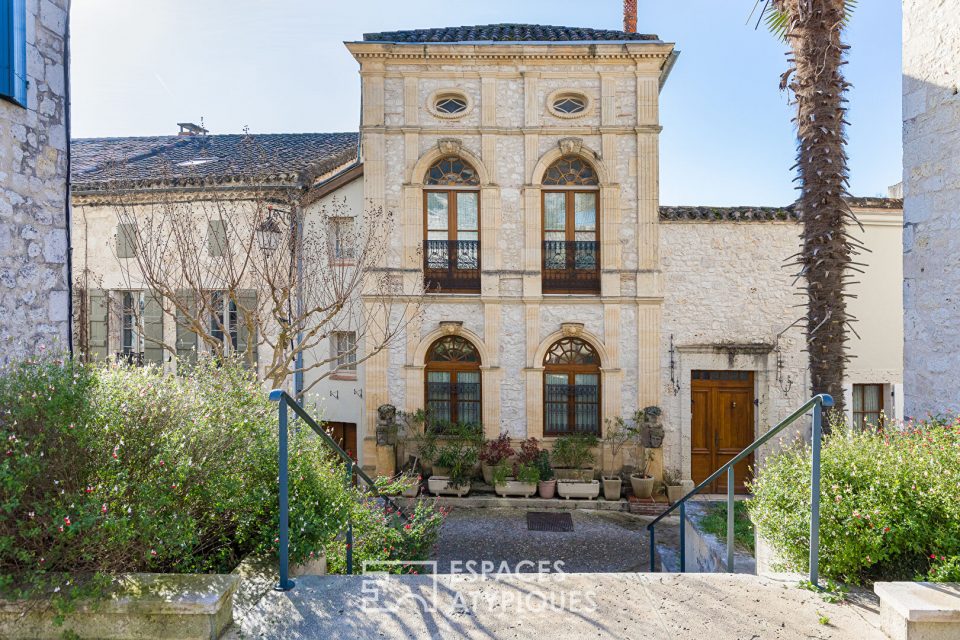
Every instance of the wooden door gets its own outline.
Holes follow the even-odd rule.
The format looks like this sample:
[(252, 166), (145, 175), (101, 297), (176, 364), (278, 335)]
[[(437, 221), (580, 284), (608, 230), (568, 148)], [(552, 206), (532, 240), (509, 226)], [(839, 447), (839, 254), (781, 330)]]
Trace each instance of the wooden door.
[[(691, 386), (691, 474), (695, 483), (700, 483), (754, 441), (754, 385), (753, 372), (739, 371), (693, 371)], [(745, 485), (753, 459), (753, 454), (735, 466), (735, 490), (739, 493), (746, 493)], [(725, 493), (728, 487), (725, 473), (707, 489), (715, 493)]]
[(346, 451), (353, 460), (357, 463), (357, 447), (356, 424), (352, 423), (338, 422), (327, 422), (324, 426), (331, 437), (340, 447)]

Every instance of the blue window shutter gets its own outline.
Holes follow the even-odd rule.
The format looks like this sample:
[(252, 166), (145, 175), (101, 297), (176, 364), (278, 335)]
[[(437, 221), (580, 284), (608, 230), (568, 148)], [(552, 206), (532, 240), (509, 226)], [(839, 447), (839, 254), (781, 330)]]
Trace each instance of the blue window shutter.
[(27, 104), (26, 39), (26, 13), (25, 0), (0, 0), (0, 37), (3, 43), (0, 47), (0, 97), (5, 97), (23, 106)]

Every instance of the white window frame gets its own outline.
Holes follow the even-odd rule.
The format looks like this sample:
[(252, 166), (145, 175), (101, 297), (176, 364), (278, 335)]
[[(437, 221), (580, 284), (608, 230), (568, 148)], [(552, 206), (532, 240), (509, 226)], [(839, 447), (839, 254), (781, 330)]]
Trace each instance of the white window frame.
[(337, 331), (331, 333), (331, 357), (335, 366), (335, 374), (345, 376), (356, 376), (357, 366), (357, 334), (353, 331)]

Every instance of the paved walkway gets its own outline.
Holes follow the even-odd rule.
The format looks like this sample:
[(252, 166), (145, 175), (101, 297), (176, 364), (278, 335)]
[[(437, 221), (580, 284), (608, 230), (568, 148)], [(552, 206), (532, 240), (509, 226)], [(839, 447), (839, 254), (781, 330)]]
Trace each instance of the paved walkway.
[(301, 577), (292, 592), (269, 592), (254, 607), (238, 615), (226, 638), (326, 639), (409, 638), (531, 639), (638, 638), (653, 640), (807, 640), (885, 640), (874, 603), (829, 605), (817, 595), (789, 584), (743, 575), (606, 573), (539, 576), (520, 575), (485, 578), (456, 575), (438, 576), (435, 589), (433, 579), (425, 576), (374, 578), (359, 576)]
[[(570, 573), (636, 572), (649, 570), (649, 536), (645, 528), (651, 518), (619, 512), (577, 509), (570, 511), (575, 526), (572, 532), (527, 531), (526, 510), (514, 508), (465, 509), (453, 509), (446, 518), (434, 556), (438, 573), (451, 573), (452, 563), (459, 561), (492, 562), (498, 569), (504, 562), (513, 572), (522, 561), (537, 563), (541, 561), (562, 562), (562, 571)], [(675, 542), (677, 535), (677, 520), (671, 519), (658, 527), (658, 542)], [(536, 570), (529, 564), (519, 566), (519, 571), (532, 572)]]

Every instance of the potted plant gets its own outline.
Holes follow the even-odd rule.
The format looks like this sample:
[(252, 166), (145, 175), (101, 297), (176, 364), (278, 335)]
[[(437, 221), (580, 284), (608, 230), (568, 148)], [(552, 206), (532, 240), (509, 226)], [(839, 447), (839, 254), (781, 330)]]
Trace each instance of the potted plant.
[(599, 496), (601, 486), (599, 480), (587, 480), (580, 479), (576, 480), (558, 480), (556, 488), (558, 495), (566, 499), (575, 498), (583, 498), (592, 499)]
[(642, 499), (651, 498), (655, 487), (656, 479), (647, 474), (653, 455), (641, 444), (639, 445), (638, 462), (635, 472), (630, 476), (631, 486), (635, 496)]
[(506, 433), (502, 433), (495, 439), (485, 441), (480, 452), (481, 470), (484, 481), (487, 484), (493, 485), (493, 472), (494, 468), (510, 459), (516, 453), (510, 444), (510, 436)]
[[(479, 450), (482, 443), (482, 435), (475, 425), (450, 425), (446, 430), (438, 447), (434, 467), (435, 474), (428, 479), (428, 488), (433, 494), (450, 493), (460, 496), (469, 494), (471, 478), (479, 458)], [(436, 474), (438, 467), (449, 471), (444, 474)]]
[(381, 476), (376, 478), (374, 482), (374, 486), (379, 494), (387, 496), (393, 496), (416, 497), (419, 492), (421, 476), (408, 471), (404, 471), (392, 477)]
[(592, 434), (574, 433), (558, 437), (554, 444), (552, 454), (553, 468), (558, 480), (581, 480), (588, 481), (593, 480), (594, 472), (593, 468), (594, 456), (592, 449), (598, 445), (598, 437)]
[(535, 462), (537, 468), (539, 473), (538, 490), (540, 497), (547, 499), (552, 499), (555, 494), (557, 481), (554, 477), (554, 472), (551, 466), (549, 451), (540, 451)]
[(501, 496), (519, 495), (525, 497), (530, 497), (536, 493), (539, 479), (539, 472), (536, 466), (528, 463), (518, 464), (515, 476), (509, 476), (509, 464), (502, 463), (493, 469), (493, 483), (496, 493)]
[(672, 469), (665, 469), (663, 473), (663, 480), (666, 490), (668, 501), (672, 504), (676, 502), (685, 495), (679, 471)]
[[(605, 420), (606, 426), (603, 441), (604, 449), (601, 449), (601, 474), (604, 498), (608, 500), (619, 500), (622, 489), (622, 478), (621, 473), (622, 465), (618, 467), (615, 461), (625, 445), (637, 437), (637, 430), (633, 428), (620, 416)], [(609, 449), (610, 459), (608, 463), (605, 454), (605, 449)]]

